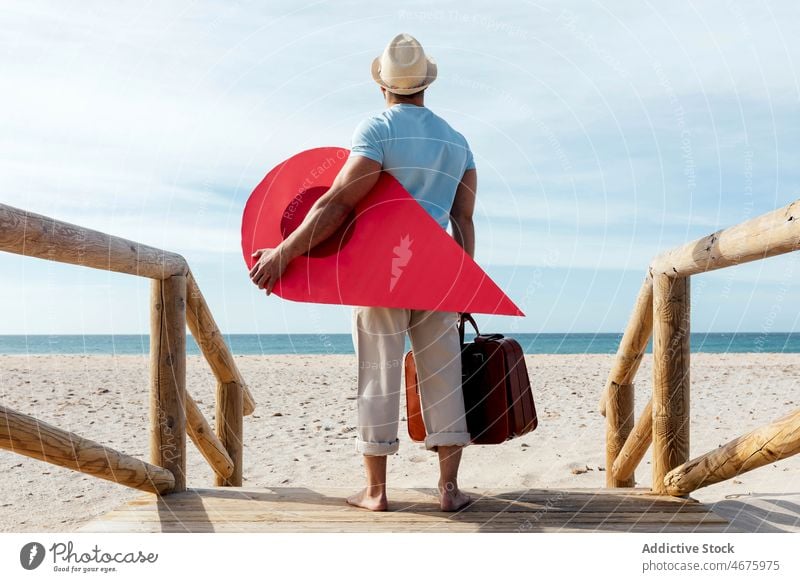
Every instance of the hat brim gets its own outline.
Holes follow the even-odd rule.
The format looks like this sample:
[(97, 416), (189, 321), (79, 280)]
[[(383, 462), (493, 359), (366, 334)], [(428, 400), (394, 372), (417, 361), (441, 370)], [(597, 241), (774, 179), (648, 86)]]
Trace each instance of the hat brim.
[(426, 57), (427, 63), (427, 68), (426, 77), (420, 85), (409, 88), (401, 88), (393, 87), (386, 83), (380, 76), (380, 57), (376, 57), (372, 62), (371, 71), (374, 81), (394, 94), (405, 95), (410, 95), (418, 92), (426, 88), (435, 81), (438, 72), (438, 68), (435, 62), (430, 57)]

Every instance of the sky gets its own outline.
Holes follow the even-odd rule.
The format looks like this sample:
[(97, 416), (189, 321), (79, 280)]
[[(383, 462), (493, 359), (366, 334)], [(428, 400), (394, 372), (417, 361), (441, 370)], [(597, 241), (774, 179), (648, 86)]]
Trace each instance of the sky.
[[(240, 216), (250, 192), (274, 165), (301, 150), (322, 146), (347, 146), (358, 121), (383, 109), (381, 93), (369, 74), (370, 62), (399, 31), (413, 34), (437, 62), (440, 76), (426, 93), (426, 105), (467, 137), (475, 156), (479, 179), (476, 215), (476, 260), (526, 313), (524, 318), (481, 316), (482, 329), (501, 332), (622, 332), (651, 257), (666, 249), (787, 204), (800, 197), (800, 5), (793, 2), (738, 1), (482, 2), (52, 2), (4, 0), (0, 7), (0, 202), (177, 252), (186, 257), (224, 333), (349, 333), (349, 307), (299, 304), (266, 295), (250, 282), (240, 249)], [(149, 280), (0, 253), (0, 334), (148, 333)], [(695, 331), (800, 331), (800, 252), (692, 278), (692, 326)]]

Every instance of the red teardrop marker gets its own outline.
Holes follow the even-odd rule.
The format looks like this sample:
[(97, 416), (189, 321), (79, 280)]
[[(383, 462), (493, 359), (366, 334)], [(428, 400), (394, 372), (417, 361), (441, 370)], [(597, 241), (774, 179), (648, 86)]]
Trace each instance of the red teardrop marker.
[[(455, 241), (389, 173), (383, 171), (372, 191), (362, 199), (339, 230), (309, 253), (292, 261), (273, 289), (274, 293), (285, 299), (303, 302), (509, 315), (524, 315), (477, 264)], [(275, 247), (299, 225), (315, 201), (327, 191), (349, 155), (349, 149), (326, 147), (304, 151), (286, 160), (270, 171), (249, 197), (244, 210), (241, 227), (243, 256), (249, 271), (257, 260), (251, 256), (258, 249)]]

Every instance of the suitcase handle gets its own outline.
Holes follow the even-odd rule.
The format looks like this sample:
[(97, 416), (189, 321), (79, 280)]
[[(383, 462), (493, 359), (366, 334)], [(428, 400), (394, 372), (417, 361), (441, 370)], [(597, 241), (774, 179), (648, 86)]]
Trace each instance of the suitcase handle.
[(475, 331), (476, 336), (475, 341), (486, 341), (502, 339), (504, 336), (498, 333), (486, 335), (481, 334), (473, 317), (468, 313), (459, 313), (458, 322), (458, 327), (460, 342), (463, 346), (464, 342), (465, 330), (465, 322), (468, 321)]
[(480, 333), (478, 327), (473, 317), (468, 313), (459, 313), (458, 316), (458, 323), (457, 323), (460, 341), (461, 344), (464, 344), (465, 330), (465, 322), (468, 321), (475, 331), (477, 337)]

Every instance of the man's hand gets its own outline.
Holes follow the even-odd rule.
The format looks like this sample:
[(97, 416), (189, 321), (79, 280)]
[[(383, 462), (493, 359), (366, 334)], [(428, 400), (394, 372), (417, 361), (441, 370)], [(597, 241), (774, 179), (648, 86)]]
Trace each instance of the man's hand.
[(379, 178), (381, 170), (381, 164), (369, 158), (361, 156), (350, 156), (332, 184), (330, 189), (315, 202), (299, 227), (294, 231), (276, 248), (259, 249), (251, 255), (258, 260), (250, 271), (250, 279), (261, 289), (266, 289), (268, 295), (291, 261), (304, 254), (333, 234), (342, 224), (358, 202), (367, 195)]
[(250, 277), (253, 283), (257, 285), (259, 289), (266, 289), (267, 295), (270, 295), (275, 284), (288, 266), (288, 262), (285, 258), (280, 248), (267, 248), (256, 250), (251, 256), (258, 259), (250, 271)]

